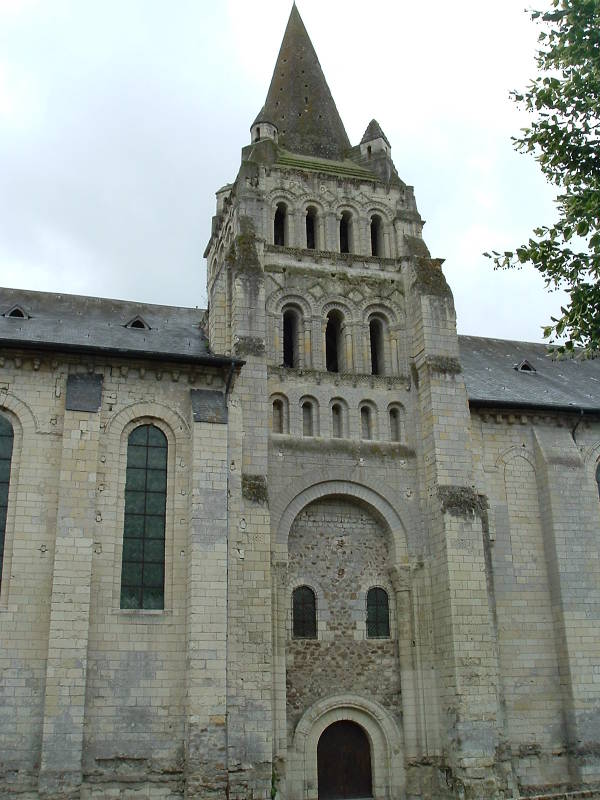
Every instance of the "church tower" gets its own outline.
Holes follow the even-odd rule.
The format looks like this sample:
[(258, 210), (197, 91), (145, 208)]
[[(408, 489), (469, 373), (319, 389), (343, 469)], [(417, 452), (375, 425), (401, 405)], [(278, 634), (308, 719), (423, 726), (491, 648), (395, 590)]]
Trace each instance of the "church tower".
[(335, 797), (492, 797), (504, 778), (491, 767), (499, 744), (496, 729), (497, 671), (485, 573), (484, 504), (473, 490), (467, 397), (460, 367), (453, 300), (438, 260), (430, 258), (412, 188), (401, 180), (392, 160), (390, 143), (377, 120), (370, 121), (359, 145), (352, 147), (303, 22), (294, 4), (264, 105), (253, 122), (237, 179), (217, 192), (217, 211), (208, 248), (209, 339), (213, 350), (246, 360), (232, 390), (230, 412), (243, 436), (230, 443), (228, 650), (228, 762), (230, 798), (267, 797), (272, 785), (287, 800)]

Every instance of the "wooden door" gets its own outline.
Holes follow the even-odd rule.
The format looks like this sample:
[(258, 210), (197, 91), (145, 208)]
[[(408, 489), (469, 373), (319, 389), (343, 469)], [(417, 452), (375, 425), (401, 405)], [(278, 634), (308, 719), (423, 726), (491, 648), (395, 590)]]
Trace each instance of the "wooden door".
[(347, 800), (372, 797), (371, 755), (369, 741), (363, 729), (355, 723), (348, 721), (339, 721), (328, 727), (321, 736), (317, 747), (318, 771), (318, 792), (319, 800)]

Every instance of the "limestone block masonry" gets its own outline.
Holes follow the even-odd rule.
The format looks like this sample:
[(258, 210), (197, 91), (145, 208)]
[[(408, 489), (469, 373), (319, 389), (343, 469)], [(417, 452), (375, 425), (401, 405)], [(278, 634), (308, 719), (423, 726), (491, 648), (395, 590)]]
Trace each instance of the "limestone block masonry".
[(352, 147), (295, 4), (265, 104), (255, 119), (236, 180), (219, 190), (207, 256), (208, 311), (0, 289), (0, 798), (30, 800), (345, 800), (507, 800), (511, 798), (600, 798), (600, 407), (598, 363), (553, 363), (540, 345), (457, 336), (454, 302), (441, 265), (428, 251), (412, 187), (401, 181), (380, 123), (371, 120), (359, 145)]

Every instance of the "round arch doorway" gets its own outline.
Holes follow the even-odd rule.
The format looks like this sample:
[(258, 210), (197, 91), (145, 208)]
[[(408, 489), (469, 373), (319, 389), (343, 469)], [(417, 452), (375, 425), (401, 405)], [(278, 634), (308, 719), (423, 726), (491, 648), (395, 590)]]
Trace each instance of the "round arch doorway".
[(371, 752), (369, 740), (363, 728), (355, 722), (344, 720), (332, 724), (324, 730), (319, 740), (317, 750), (318, 774), (318, 800), (356, 800), (373, 797), (372, 787)]

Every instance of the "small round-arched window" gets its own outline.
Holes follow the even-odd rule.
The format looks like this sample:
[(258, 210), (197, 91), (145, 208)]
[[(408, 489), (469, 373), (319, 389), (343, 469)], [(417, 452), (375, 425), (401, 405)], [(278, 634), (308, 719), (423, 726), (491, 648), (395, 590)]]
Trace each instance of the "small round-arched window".
[(372, 587), (367, 594), (367, 638), (388, 638), (390, 635), (389, 610), (389, 601), (387, 592), (382, 587)]
[(596, 479), (599, 495), (600, 498), (600, 462), (599, 462), (596, 469)]
[(316, 599), (314, 591), (309, 586), (301, 586), (294, 589), (292, 597), (293, 637), (298, 638), (317, 639), (316, 605)]
[(277, 204), (274, 216), (273, 226), (274, 245), (283, 246), (287, 245), (287, 207), (285, 203), (281, 202)]

